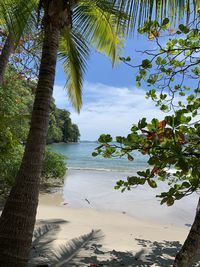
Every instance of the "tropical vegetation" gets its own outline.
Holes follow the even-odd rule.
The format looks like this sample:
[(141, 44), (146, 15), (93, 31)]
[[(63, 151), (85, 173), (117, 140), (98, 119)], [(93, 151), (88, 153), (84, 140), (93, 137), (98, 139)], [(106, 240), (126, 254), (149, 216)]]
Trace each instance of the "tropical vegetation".
[[(116, 31), (116, 23), (124, 18), (109, 1), (94, 1), (94, 5), (91, 5), (90, 1), (82, 1), (75, 7), (76, 2), (67, 2), (61, 1), (40, 1), (39, 13), (42, 13), (43, 43), (41, 62), (32, 115), (29, 132), (21, 165), (17, 174), (14, 185), (11, 190), (3, 210), (0, 221), (0, 262), (2, 265), (13, 266), (13, 264), (20, 266), (26, 266), (31, 245), (38, 201), (40, 177), (47, 134), (51, 102), (54, 82), (58, 49), (60, 46), (60, 56), (63, 61), (63, 67), (68, 75), (67, 84), (70, 98), (75, 107), (79, 110), (81, 106), (81, 92), (83, 75), (85, 68), (85, 61), (89, 52), (87, 42), (93, 46), (99, 51), (103, 52), (112, 58), (114, 63), (117, 58), (117, 51), (120, 44), (120, 40)], [(121, 33), (121, 26), (120, 22), (118, 28)], [(13, 227), (13, 221), (15, 221), (15, 227)], [(73, 28), (72, 25), (72, 17), (73, 19)], [(19, 229), (16, 233), (15, 229)], [(21, 225), (25, 226), (22, 229)]]
[[(5, 70), (10, 56), (15, 49), (19, 40), (23, 34), (28, 28), (32, 19), (37, 14), (36, 20), (41, 27), (42, 31), (42, 50), (41, 61), (34, 101), (30, 125), (30, 129), (26, 143), (23, 158), (13, 186), (2, 213), (0, 220), (0, 264), (3, 266), (26, 266), (28, 261), (28, 257), (32, 239), (32, 235), (34, 227), (38, 200), (40, 177), (44, 152), (48, 129), (49, 118), (55, 75), (56, 63), (58, 54), (62, 61), (64, 69), (66, 73), (66, 86), (71, 102), (79, 112), (83, 101), (81, 97), (82, 86), (86, 64), (90, 51), (89, 46), (103, 53), (111, 58), (113, 65), (118, 59), (118, 53), (125, 34), (127, 29), (135, 25), (135, 21), (140, 23), (143, 18), (150, 18), (151, 14), (155, 14), (161, 17), (168, 11), (171, 16), (179, 14), (179, 18), (183, 14), (190, 14), (190, 0), (180, 1), (176, 0), (172, 1), (149, 1), (147, 5), (144, 1), (122, 0), (115, 1), (103, 0), (93, 0), (91, 6), (91, 1), (87, 0), (74, 0), (70, 1), (58, 0), (48, 0), (32, 1), (0, 0), (0, 7), (1, 23), (8, 33), (1, 53), (0, 78), (0, 83), (3, 84)], [(199, 1), (197, 0), (191, 3), (196, 9)], [(134, 15), (130, 21), (128, 14)]]
[[(199, 167), (200, 149), (199, 145), (200, 129), (199, 119), (200, 97), (200, 70), (199, 65), (200, 61), (199, 57), (200, 49), (200, 37), (199, 17), (187, 25), (180, 24), (177, 30), (171, 31), (169, 19), (165, 18), (161, 24), (156, 21), (147, 22), (139, 29), (139, 33), (147, 35), (150, 40), (154, 40), (158, 46), (156, 51), (149, 50), (143, 51), (146, 56), (138, 67), (131, 64), (131, 57), (121, 58), (125, 63), (134, 68), (138, 68), (138, 74), (136, 77), (137, 86), (146, 85), (152, 88), (146, 92), (146, 97), (152, 99), (160, 110), (169, 114), (163, 115), (163, 121), (153, 117), (152, 122), (147, 122), (147, 118), (143, 118), (137, 123), (132, 126), (130, 134), (125, 137), (120, 136), (116, 137), (117, 145), (112, 143), (113, 139), (110, 135), (102, 135), (99, 139), (100, 145), (92, 155), (96, 156), (100, 154), (107, 158), (115, 156), (126, 156), (129, 161), (134, 161), (134, 151), (138, 151), (142, 154), (148, 156), (148, 162), (149, 166), (146, 170), (138, 171), (137, 174), (129, 177), (125, 180), (118, 181), (115, 188), (123, 191), (130, 190), (136, 186), (141, 186), (147, 183), (150, 187), (155, 188), (159, 186), (159, 181), (166, 182), (169, 188), (167, 192), (163, 192), (158, 196), (162, 204), (172, 205), (177, 201), (198, 191), (200, 187), (200, 171)], [(173, 266), (184, 267), (191, 266), (199, 249), (200, 240), (199, 236), (200, 222), (200, 211), (197, 209), (196, 217), (188, 236), (182, 248), (176, 257)], [(164, 45), (161, 36), (168, 36), (170, 29), (171, 33)]]
[(80, 137), (80, 133), (77, 125), (72, 123), (70, 116), (70, 112), (67, 111), (62, 109), (57, 108), (53, 100), (51, 103), (50, 110), (50, 114), (48, 130), (47, 139), (47, 144), (49, 144), (57, 142), (67, 142), (65, 143), (72, 142), (78, 142)]
[[(1, 150), (0, 159), (0, 169), (1, 173), (0, 184), (0, 188), (1, 196), (7, 196), (9, 190), (14, 183), (16, 175), (22, 160), (24, 149), (24, 145), (26, 142), (34, 97), (34, 89), (37, 83), (26, 79), (17, 74), (11, 67), (7, 72), (4, 80), (4, 84), (1, 88), (0, 93), (0, 99), (1, 103), (0, 110), (0, 115), (1, 121), (0, 128), (1, 132), (0, 139), (0, 146)], [(70, 113), (64, 110), (57, 109), (53, 101), (52, 102), (51, 115), (52, 119), (49, 123), (48, 137), (47, 139), (50, 143), (55, 141), (58, 142), (78, 141), (79, 135), (79, 131), (77, 126), (71, 122)], [(62, 179), (66, 170), (66, 166), (65, 159), (60, 155), (47, 149), (46, 150), (43, 163), (42, 176), (43, 183), (46, 179), (51, 178)], [(60, 133), (59, 137), (55, 134), (58, 132)], [(54, 131), (51, 130), (52, 127)]]

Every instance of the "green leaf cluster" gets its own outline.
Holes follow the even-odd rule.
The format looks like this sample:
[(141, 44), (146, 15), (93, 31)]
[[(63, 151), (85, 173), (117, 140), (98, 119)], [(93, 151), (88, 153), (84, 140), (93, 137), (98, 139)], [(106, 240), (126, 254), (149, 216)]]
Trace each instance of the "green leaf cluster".
[(200, 99), (200, 90), (199, 86), (200, 72), (199, 64), (200, 42), (200, 32), (199, 23), (188, 25), (179, 24), (179, 31), (181, 31), (181, 36), (178, 32), (163, 45), (159, 41), (159, 35), (156, 36), (156, 31), (162, 31), (163, 35), (168, 30), (169, 24), (169, 19), (164, 19), (161, 25), (157, 22), (148, 22), (138, 31), (141, 33), (153, 34), (157, 41), (158, 48), (156, 52), (148, 51), (144, 51), (149, 57), (141, 60), (136, 79), (136, 84), (143, 84), (151, 87), (146, 96), (156, 102), (156, 106), (166, 113), (161, 121), (154, 117), (149, 123), (145, 118), (141, 118), (138, 123), (133, 125), (130, 133), (126, 136), (120, 136), (116, 137), (116, 143), (112, 143), (113, 138), (109, 135), (100, 136), (101, 148), (95, 150), (95, 156), (100, 154), (104, 157), (126, 157), (130, 161), (134, 160), (134, 151), (140, 152), (143, 155), (147, 155), (149, 167), (126, 179), (118, 181), (115, 188), (123, 191), (146, 184), (153, 188), (158, 187), (158, 181), (165, 181), (169, 186), (167, 192), (163, 192), (158, 196), (161, 200), (161, 204), (173, 205), (174, 202), (200, 189), (200, 125), (199, 121)]

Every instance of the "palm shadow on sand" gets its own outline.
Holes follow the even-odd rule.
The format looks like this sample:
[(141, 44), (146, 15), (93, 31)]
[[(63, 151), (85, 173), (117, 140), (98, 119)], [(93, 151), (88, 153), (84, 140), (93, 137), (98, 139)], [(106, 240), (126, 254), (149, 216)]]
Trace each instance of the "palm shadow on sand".
[[(56, 239), (62, 225), (70, 222), (68, 222), (63, 220), (56, 219), (52, 220), (39, 221), (36, 226), (30, 258), (29, 266), (74, 267), (85, 267), (89, 266), (106, 267), (119, 267), (123, 266), (130, 267), (134, 266), (137, 267), (148, 267), (153, 266), (168, 267), (172, 266), (173, 260), (177, 252), (181, 249), (181, 244), (177, 241), (164, 241), (160, 242), (141, 239), (135, 239), (135, 240), (140, 248), (136, 252), (133, 245), (133, 251), (126, 251), (106, 250), (102, 245), (102, 240), (104, 236), (101, 230), (93, 230), (86, 234), (71, 240), (65, 244), (60, 246), (55, 249), (52, 245)], [(194, 267), (199, 266), (200, 260), (199, 256), (193, 266)]]

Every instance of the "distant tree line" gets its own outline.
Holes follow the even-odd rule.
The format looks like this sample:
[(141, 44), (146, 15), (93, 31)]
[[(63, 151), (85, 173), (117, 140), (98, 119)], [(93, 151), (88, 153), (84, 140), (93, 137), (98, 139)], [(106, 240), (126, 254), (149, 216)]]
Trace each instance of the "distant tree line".
[(62, 109), (58, 109), (55, 104), (52, 100), (51, 106), (51, 110), (49, 123), (47, 141), (48, 144), (56, 142), (78, 142), (80, 137), (80, 133), (77, 125), (72, 123), (70, 116), (70, 112), (67, 111)]

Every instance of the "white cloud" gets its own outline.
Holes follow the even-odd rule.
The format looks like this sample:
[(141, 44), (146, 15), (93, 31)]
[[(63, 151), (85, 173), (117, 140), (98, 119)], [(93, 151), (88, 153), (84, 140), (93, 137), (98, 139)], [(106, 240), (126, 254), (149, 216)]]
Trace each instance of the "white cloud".
[(63, 108), (64, 109), (68, 107), (69, 105), (67, 94), (66, 89), (65, 91), (64, 86), (61, 86), (57, 85), (55, 86), (54, 87), (53, 96), (55, 100), (56, 104), (59, 108)]
[(78, 124), (81, 134), (81, 140), (97, 140), (100, 134), (104, 133), (108, 133), (114, 136), (128, 134), (133, 123), (137, 123), (140, 118), (145, 117), (150, 120), (154, 117), (162, 118), (165, 115), (155, 107), (155, 103), (150, 100), (145, 99), (145, 92), (143, 89), (131, 88), (122, 88), (109, 86), (102, 84), (96, 84), (84, 83), (83, 106), (80, 114), (77, 114), (70, 105), (66, 93), (61, 86), (55, 86), (54, 91), (54, 97), (58, 107), (68, 109), (71, 113), (71, 117), (74, 123)]

